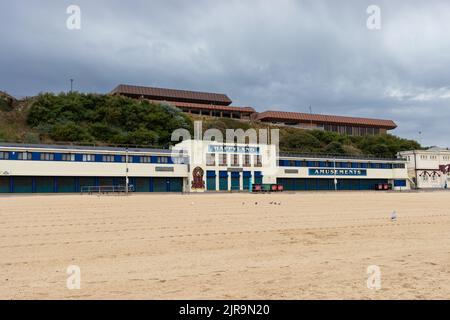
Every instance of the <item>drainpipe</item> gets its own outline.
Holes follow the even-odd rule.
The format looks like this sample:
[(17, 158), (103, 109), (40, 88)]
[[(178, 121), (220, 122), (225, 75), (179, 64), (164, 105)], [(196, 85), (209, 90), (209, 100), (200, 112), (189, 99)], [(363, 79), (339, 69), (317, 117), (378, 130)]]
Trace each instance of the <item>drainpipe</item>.
[(336, 168), (336, 157), (334, 157), (334, 181), (335, 191), (337, 191), (337, 183), (338, 185), (337, 181)]
[(418, 186), (418, 182), (417, 165), (417, 157), (416, 150), (413, 150), (414, 158), (414, 163), (415, 179), (415, 188), (418, 189), (419, 189)]

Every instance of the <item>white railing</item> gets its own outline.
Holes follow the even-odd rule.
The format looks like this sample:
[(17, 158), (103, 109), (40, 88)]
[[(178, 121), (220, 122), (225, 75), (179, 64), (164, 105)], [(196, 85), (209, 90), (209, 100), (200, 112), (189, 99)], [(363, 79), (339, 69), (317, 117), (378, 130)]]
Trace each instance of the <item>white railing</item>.
[[(85, 193), (90, 194), (96, 194), (117, 193), (125, 193), (127, 192), (126, 187), (125, 185), (119, 185), (115, 186), (82, 186), (80, 191), (83, 195)], [(129, 184), (128, 188), (128, 192), (134, 192), (134, 186)]]

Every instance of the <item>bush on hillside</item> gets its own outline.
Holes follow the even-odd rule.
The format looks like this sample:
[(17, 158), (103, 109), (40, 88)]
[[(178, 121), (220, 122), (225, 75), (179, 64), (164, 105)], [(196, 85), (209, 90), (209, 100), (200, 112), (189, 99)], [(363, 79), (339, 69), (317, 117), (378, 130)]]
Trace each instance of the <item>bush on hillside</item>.
[(50, 93), (41, 94), (36, 98), (29, 111), (27, 119), (28, 124), (44, 135), (48, 135), (52, 139), (57, 141), (80, 142), (97, 142), (121, 144), (166, 146), (170, 143), (172, 131), (179, 128), (183, 128), (192, 131), (192, 121), (179, 110), (169, 105), (152, 104), (147, 101), (141, 101), (119, 96), (88, 94), (73, 93), (55, 95)]

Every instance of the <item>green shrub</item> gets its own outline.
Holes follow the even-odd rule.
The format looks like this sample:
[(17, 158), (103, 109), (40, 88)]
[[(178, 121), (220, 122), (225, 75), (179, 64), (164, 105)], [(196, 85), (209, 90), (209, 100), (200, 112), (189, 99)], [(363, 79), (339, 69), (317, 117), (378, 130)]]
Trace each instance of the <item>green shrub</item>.
[(145, 144), (156, 144), (160, 146), (166, 146), (171, 143), (171, 134), (175, 129), (182, 128), (192, 131), (192, 121), (178, 109), (169, 105), (153, 104), (146, 101), (141, 101), (119, 96), (88, 94), (75, 93), (62, 93), (58, 95), (47, 93), (42, 94), (37, 97), (28, 112), (27, 123), (40, 133), (49, 135), (53, 140), (78, 142), (94, 141), (106, 143), (132, 144), (136, 145)]

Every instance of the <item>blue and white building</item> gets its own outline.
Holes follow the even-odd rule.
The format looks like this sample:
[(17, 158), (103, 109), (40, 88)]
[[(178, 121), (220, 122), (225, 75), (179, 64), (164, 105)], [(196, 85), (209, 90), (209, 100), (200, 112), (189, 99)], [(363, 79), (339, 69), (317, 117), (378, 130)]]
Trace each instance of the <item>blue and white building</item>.
[(356, 157), (290, 154), (277, 154), (275, 146), (269, 145), (219, 144), (215, 142), (186, 140), (171, 149), (147, 149), (48, 145), (0, 144), (0, 193), (76, 193), (81, 191), (83, 187), (116, 186), (125, 186), (127, 179), (135, 192), (185, 192), (248, 191), (251, 184), (274, 183), (282, 184), (285, 190), (371, 190), (379, 183), (389, 183), (396, 189), (408, 189), (410, 185), (405, 159), (381, 159)]

